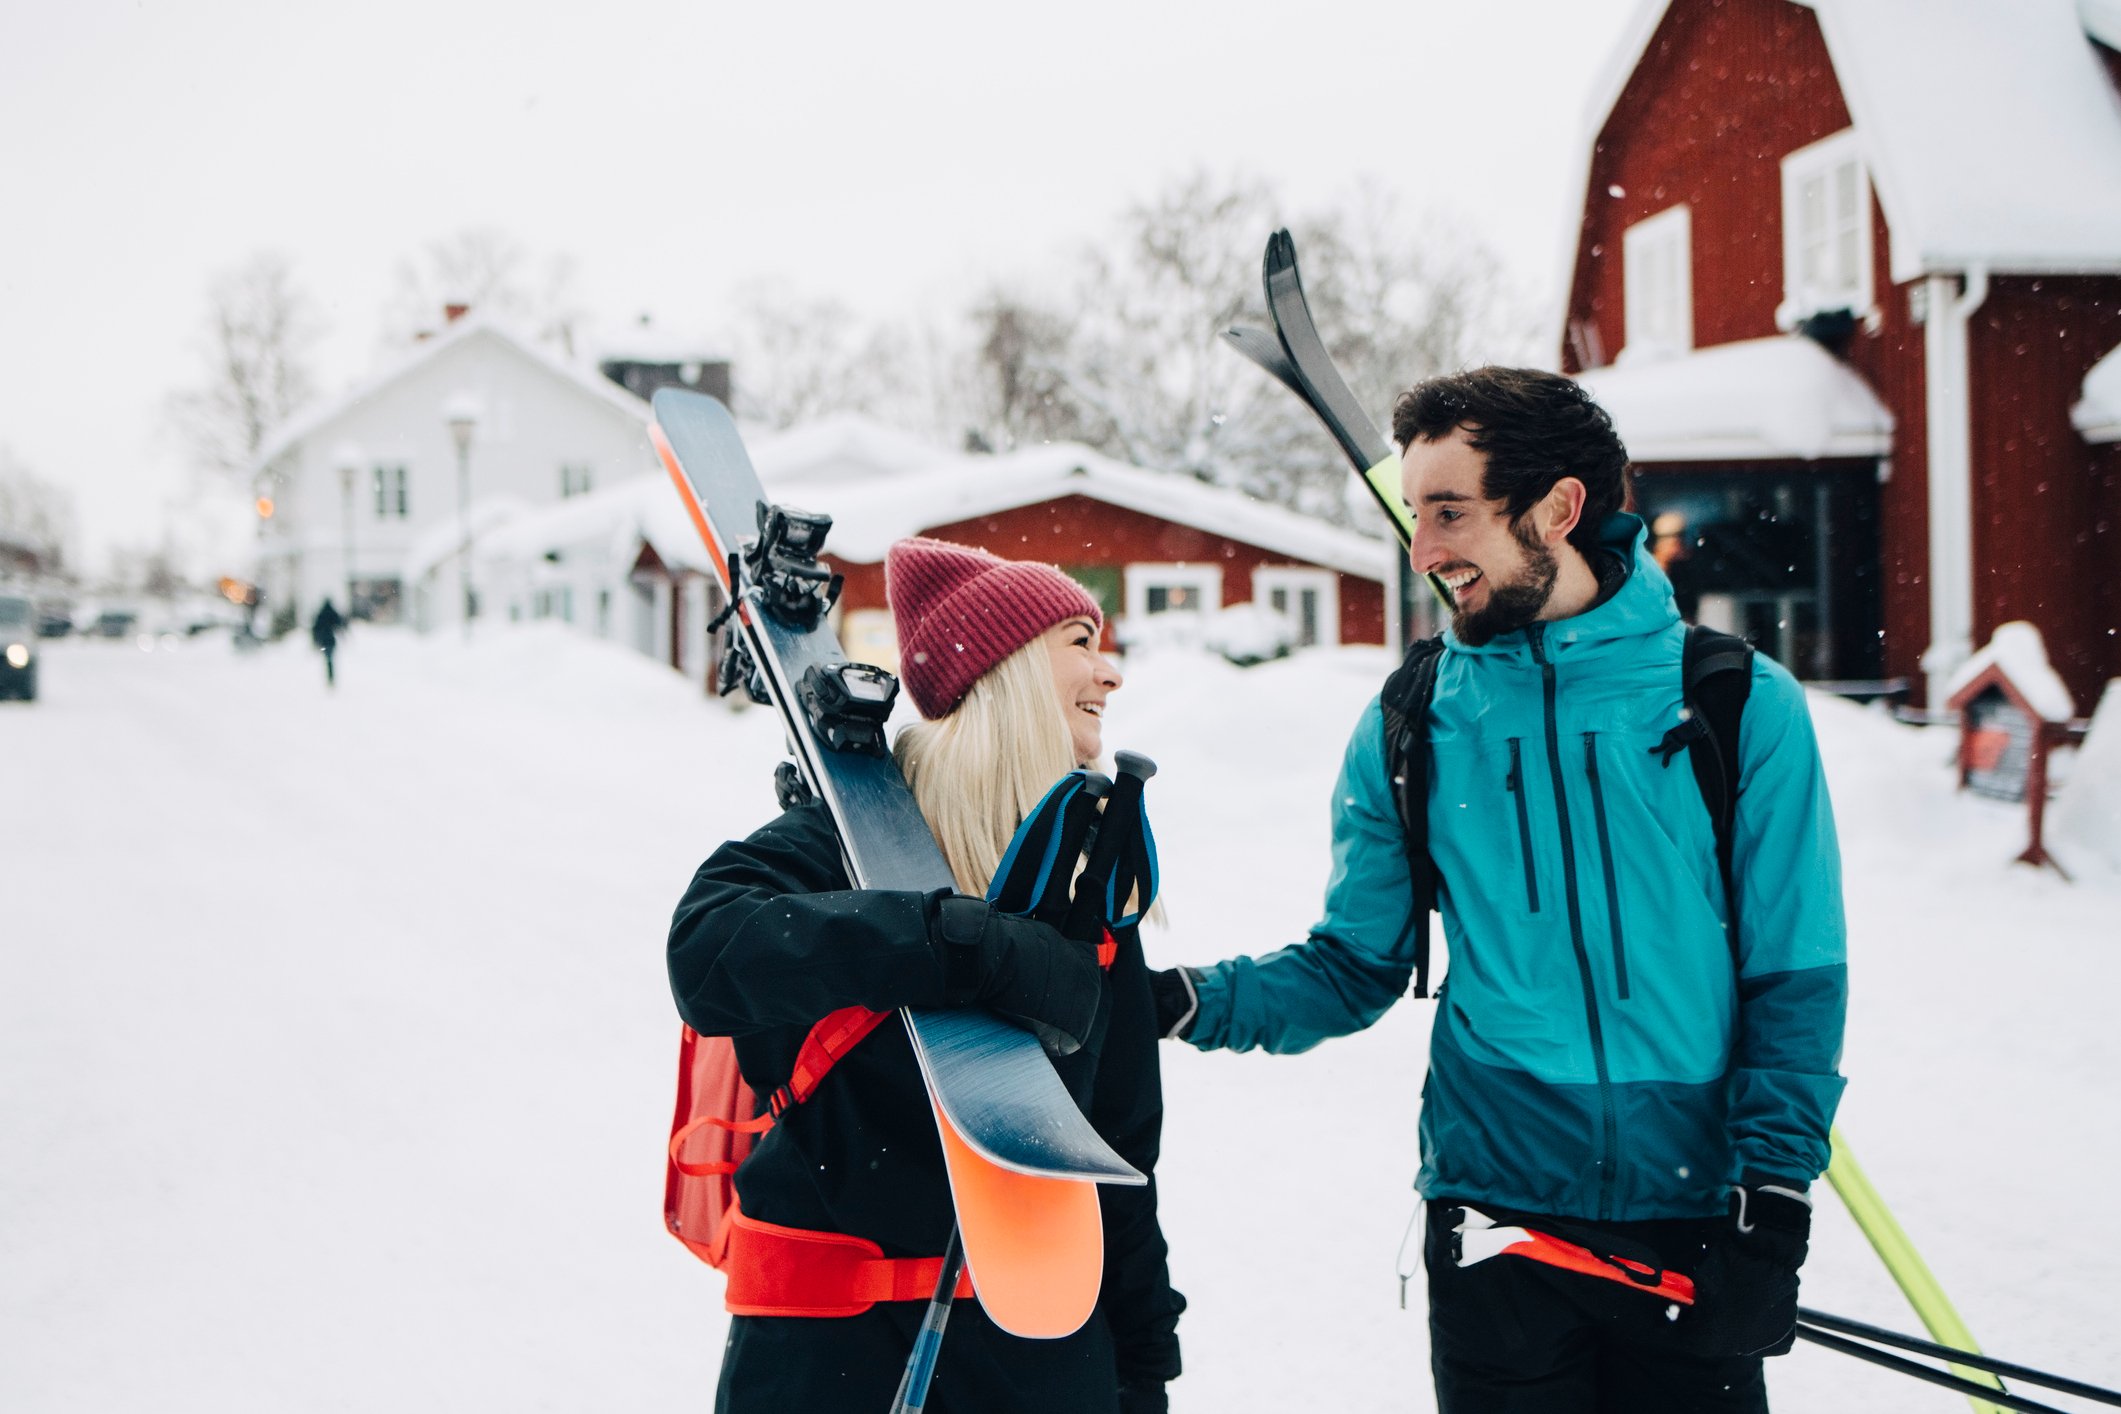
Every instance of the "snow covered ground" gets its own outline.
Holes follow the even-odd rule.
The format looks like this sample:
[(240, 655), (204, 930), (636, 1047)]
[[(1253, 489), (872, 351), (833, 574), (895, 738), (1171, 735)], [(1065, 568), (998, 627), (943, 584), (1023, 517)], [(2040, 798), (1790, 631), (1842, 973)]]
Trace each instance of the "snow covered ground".
[[(720, 1282), (663, 1233), (659, 1214), (676, 1033), (660, 960), (666, 917), (699, 857), (769, 815), (779, 729), (765, 710), (732, 715), (633, 653), (543, 629), (460, 643), (369, 630), (349, 640), (333, 695), (314, 656), (289, 645), (238, 658), (222, 642), (148, 653), (109, 644), (55, 644), (46, 655), (40, 704), (0, 708), (0, 1407), (10, 1411), (706, 1408), (721, 1337)], [(2121, 1211), (2104, 1182), (2121, 1168), (2112, 1078), (2121, 1068), (2121, 1029), (2110, 1024), (2121, 887), (2014, 868), (2023, 812), (1953, 792), (1949, 737), (1816, 700), (1849, 863), (1854, 995), (1842, 1128), (1977, 1335), (2004, 1356), (2121, 1385)], [(1176, 1279), (1192, 1300), (1175, 1410), (1430, 1409), (1418, 1278), (1402, 1312), (1393, 1261), (1408, 1214), (1427, 1003), (1407, 1002), (1371, 1031), (1293, 1059), (1165, 1050), (1170, 1116), (1162, 1177)], [(1341, 650), (1248, 670), (1172, 655), (1133, 664), (1107, 735), (1162, 762), (1153, 792), (1173, 926), (1150, 943), (1160, 961), (1203, 961), (1300, 937), (1324, 878), (1325, 803), (1347, 728), (1388, 666), (1376, 651)], [(1958, 1399), (1803, 1346), (1771, 1374), (1783, 1410), (1954, 1410)], [(1830, 1196), (1805, 1279), (1810, 1303), (1908, 1330), (1915, 1320)]]

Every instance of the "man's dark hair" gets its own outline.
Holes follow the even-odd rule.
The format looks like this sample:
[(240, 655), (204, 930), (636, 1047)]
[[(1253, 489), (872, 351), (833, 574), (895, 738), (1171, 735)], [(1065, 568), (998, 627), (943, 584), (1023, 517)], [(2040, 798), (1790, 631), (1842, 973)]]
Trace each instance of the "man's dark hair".
[(1504, 503), (1508, 515), (1515, 521), (1566, 475), (1580, 479), (1588, 493), (1580, 520), (1567, 537), (1580, 553), (1592, 552), (1605, 519), (1623, 507), (1628, 497), (1628, 456), (1608, 414), (1574, 380), (1539, 370), (1492, 366), (1423, 380), (1398, 397), (1393, 414), (1393, 438), (1403, 449), (1415, 440), (1436, 441), (1463, 425), (1469, 444), (1488, 458), (1481, 494)]

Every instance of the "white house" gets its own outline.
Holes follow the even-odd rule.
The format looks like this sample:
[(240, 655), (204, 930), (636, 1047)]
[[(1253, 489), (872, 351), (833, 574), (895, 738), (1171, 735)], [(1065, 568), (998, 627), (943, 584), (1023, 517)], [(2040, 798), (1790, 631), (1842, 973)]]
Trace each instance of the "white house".
[(318, 405), (285, 424), (261, 451), (256, 476), (260, 497), (259, 576), (272, 606), (292, 606), (304, 620), (327, 595), (347, 609), (349, 597), (379, 621), (409, 620), (431, 628), (461, 622), (467, 586), (482, 611), (491, 612), (479, 575), (478, 538), (531, 509), (580, 498), (658, 467), (645, 433), (649, 406), (596, 370), (568, 362), (499, 324), (474, 314), (460, 317), (348, 395)]

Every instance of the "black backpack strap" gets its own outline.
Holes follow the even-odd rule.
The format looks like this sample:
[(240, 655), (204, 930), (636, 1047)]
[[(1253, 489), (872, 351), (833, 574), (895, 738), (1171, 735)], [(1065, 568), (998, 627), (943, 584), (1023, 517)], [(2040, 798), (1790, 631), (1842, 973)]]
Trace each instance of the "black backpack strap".
[(1440, 635), (1413, 643), (1400, 667), (1387, 680), (1379, 698), (1384, 720), (1385, 759), (1389, 786), (1398, 811), (1413, 890), (1413, 911), (1409, 922), (1414, 931), (1415, 961), (1414, 996), (1429, 997), (1429, 915), (1435, 908), (1439, 880), (1428, 846), (1427, 802), (1429, 790), (1428, 714), (1445, 645)]
[(1714, 827), (1719, 865), (1730, 913), (1729, 941), (1735, 959), (1738, 947), (1737, 892), (1733, 875), (1735, 817), (1741, 781), (1739, 750), (1742, 717), (1751, 687), (1753, 647), (1741, 638), (1695, 624), (1687, 629), (1682, 670), (1685, 715), (1654, 749), (1667, 765), (1681, 747), (1687, 750), (1699, 790)]

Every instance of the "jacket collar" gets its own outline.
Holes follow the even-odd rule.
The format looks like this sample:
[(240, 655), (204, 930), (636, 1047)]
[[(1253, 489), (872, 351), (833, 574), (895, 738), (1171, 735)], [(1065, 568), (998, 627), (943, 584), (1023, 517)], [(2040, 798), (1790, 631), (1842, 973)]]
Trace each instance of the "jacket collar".
[(1624, 567), (1625, 580), (1617, 590), (1581, 614), (1504, 634), (1479, 647), (1467, 647), (1447, 628), (1443, 639), (1452, 651), (1506, 661), (1532, 662), (1531, 639), (1537, 633), (1548, 659), (1591, 654), (1621, 641), (1655, 635), (1680, 619), (1671, 584), (1647, 549), (1647, 527), (1640, 517), (1623, 511), (1610, 516), (1601, 528), (1598, 543)]

